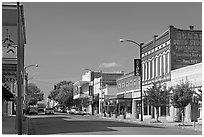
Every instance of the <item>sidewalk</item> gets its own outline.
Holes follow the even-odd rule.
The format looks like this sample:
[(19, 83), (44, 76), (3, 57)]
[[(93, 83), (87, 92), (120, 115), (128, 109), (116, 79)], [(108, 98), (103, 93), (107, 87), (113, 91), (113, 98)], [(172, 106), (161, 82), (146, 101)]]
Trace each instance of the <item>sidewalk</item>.
[[(16, 116), (14, 115), (10, 115), (12, 116), (8, 116), (2, 117), (2, 134), (18, 134), (16, 123)], [(27, 121), (25, 117), (24, 116), (22, 124), (23, 134), (26, 134), (27, 126)]]
[(134, 119), (130, 118), (124, 119), (109, 117), (105, 117), (99, 116), (98, 117), (112, 120), (116, 120), (126, 122), (134, 123), (138, 123), (148, 125), (154, 126), (165, 127), (170, 127), (179, 128), (183, 130), (189, 130), (198, 132), (202, 132), (202, 125), (197, 122), (195, 124), (195, 128), (194, 126), (194, 122), (185, 123), (184, 127), (182, 124), (182, 122), (173, 122), (163, 121), (160, 123), (155, 122), (155, 120), (153, 119), (147, 118), (149, 119), (145, 119), (142, 121), (139, 119)]

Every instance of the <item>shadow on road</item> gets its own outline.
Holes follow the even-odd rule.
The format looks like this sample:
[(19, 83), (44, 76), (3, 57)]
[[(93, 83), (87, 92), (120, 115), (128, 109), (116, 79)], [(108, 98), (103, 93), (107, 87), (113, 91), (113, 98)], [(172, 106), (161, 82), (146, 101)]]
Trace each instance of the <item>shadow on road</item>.
[(113, 127), (129, 127), (156, 128), (162, 128), (162, 127), (146, 125), (139, 124), (135, 123), (128, 123), (117, 121), (113, 121), (95, 120), (84, 120), (86, 119), (80, 120), (74, 120), (66, 117), (67, 120), (63, 120), (62, 118), (57, 117), (55, 118), (49, 118), (30, 120), (29, 134), (36, 135), (54, 134), (73, 133), (81, 133), (83, 136), (83, 132), (91, 132), (116, 131), (118, 131), (110, 128)]

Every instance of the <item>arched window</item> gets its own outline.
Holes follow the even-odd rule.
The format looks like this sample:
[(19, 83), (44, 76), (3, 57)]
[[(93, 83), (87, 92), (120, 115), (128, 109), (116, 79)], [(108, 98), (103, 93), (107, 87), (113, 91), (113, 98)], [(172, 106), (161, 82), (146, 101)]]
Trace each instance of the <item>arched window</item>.
[(158, 63), (159, 65), (158, 61), (158, 57), (156, 57), (155, 70), (156, 68), (155, 73), (156, 71), (155, 77), (159, 76), (158, 75), (158, 65), (159, 67)]
[(146, 64), (142, 63), (142, 79), (144, 82), (145, 78), (145, 65)]
[(163, 58), (162, 53), (159, 58), (160, 60), (159, 59), (160, 64), (159, 62), (159, 67), (160, 71), (159, 69), (159, 75), (162, 76), (162, 56)]
[(154, 73), (155, 70), (154, 65), (154, 57), (152, 60), (152, 77), (153, 79), (155, 74)]
[(166, 52), (163, 56), (163, 74), (166, 74)]
[(148, 72), (149, 76), (148, 74), (148, 79), (152, 78), (151, 77), (151, 68), (152, 70), (151, 65), (151, 60), (149, 60), (148, 65), (148, 69), (149, 71)]
[(145, 72), (145, 80), (149, 79), (148, 78), (147, 75), (148, 77), (148, 62), (145, 63), (145, 69), (146, 67)]
[(168, 50), (167, 55), (167, 73), (170, 73), (170, 52)]

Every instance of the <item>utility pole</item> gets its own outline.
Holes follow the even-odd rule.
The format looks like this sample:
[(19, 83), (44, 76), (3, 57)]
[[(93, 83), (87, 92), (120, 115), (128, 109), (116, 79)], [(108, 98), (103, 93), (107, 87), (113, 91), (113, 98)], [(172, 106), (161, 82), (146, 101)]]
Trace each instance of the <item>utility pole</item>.
[(18, 125), (17, 129), (18, 131), (18, 135), (22, 135), (22, 81), (23, 81), (22, 77), (23, 73), (22, 66), (23, 61), (22, 61), (23, 59), (21, 43), (21, 26), (20, 13), (20, 9), (19, 2), (17, 2), (17, 30), (18, 40), (17, 38), (18, 43), (17, 52), (17, 116), (16, 114), (17, 118), (17, 125)]

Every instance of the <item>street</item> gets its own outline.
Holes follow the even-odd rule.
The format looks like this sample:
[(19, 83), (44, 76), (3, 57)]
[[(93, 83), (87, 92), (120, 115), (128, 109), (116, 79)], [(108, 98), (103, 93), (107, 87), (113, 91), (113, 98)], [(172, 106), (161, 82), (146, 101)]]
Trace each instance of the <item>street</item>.
[(93, 116), (87, 116), (73, 115), (63, 114), (57, 113), (59, 114), (51, 115), (43, 115), (45, 114), (34, 115), (28, 116), (29, 120), (28, 121), (28, 134), (31, 135), (43, 135), (60, 134), (81, 135), (191, 135), (202, 134), (198, 132), (197, 132), (178, 129), (177, 128), (163, 127), (153, 126), (136, 123), (125, 122), (108, 119), (107, 118), (103, 119), (99, 117)]

